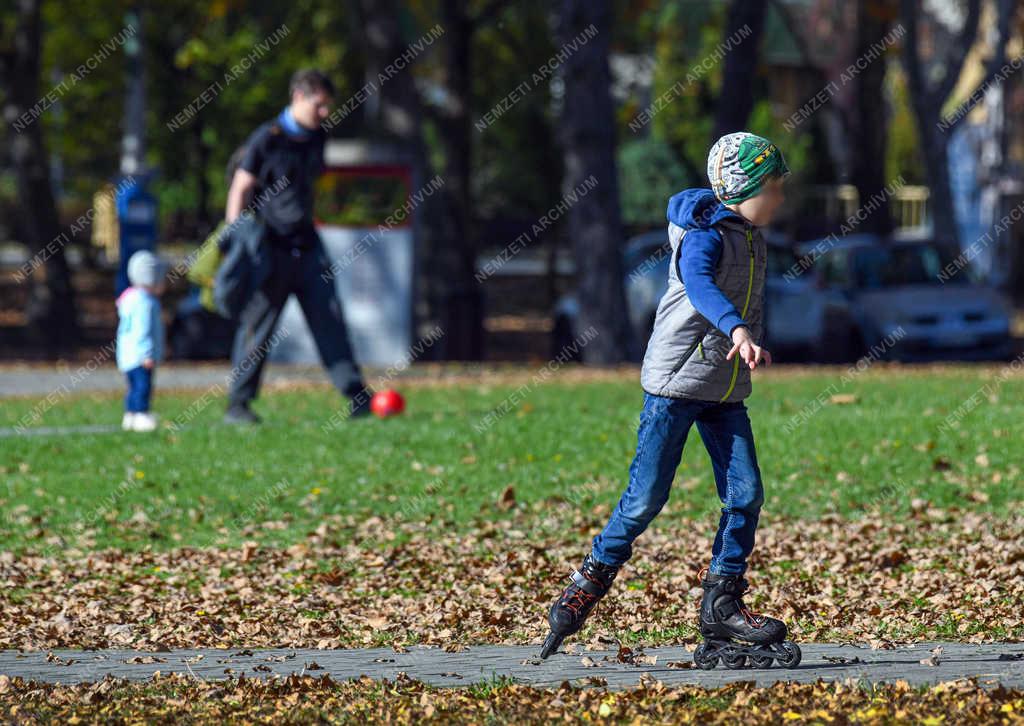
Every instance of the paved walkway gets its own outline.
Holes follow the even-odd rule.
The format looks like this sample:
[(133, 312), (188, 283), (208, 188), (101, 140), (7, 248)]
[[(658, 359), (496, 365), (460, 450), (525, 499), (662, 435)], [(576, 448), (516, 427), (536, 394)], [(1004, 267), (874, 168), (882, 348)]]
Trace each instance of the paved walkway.
[(904, 679), (913, 684), (929, 684), (966, 677), (977, 677), (981, 685), (1024, 688), (1024, 644), (974, 645), (944, 642), (936, 665), (920, 663), (930, 658), (936, 642), (891, 650), (875, 650), (849, 645), (805, 644), (801, 666), (795, 669), (730, 670), (720, 666), (711, 672), (691, 668), (692, 654), (683, 647), (652, 648), (644, 652), (643, 665), (616, 662), (616, 650), (586, 651), (577, 645), (571, 653), (559, 652), (544, 662), (537, 659), (538, 646), (479, 646), (451, 653), (435, 648), (411, 648), (403, 654), (389, 649), (340, 650), (184, 650), (161, 653), (122, 650), (30, 652), (0, 651), (0, 674), (64, 683), (97, 681), (107, 675), (131, 679), (148, 679), (155, 671), (186, 673), (202, 679), (223, 679), (230, 676), (265, 677), (298, 673), (347, 679), (363, 676), (394, 679), (400, 673), (439, 686), (460, 686), (508, 676), (522, 683), (545, 686), (557, 685), (567, 680), (619, 689), (636, 685), (643, 673), (666, 684), (697, 684), (712, 687), (739, 680), (769, 685), (779, 680), (800, 681), (860, 679), (876, 683)]
[[(72, 376), (79, 367), (76, 363), (66, 371), (61, 371), (52, 366), (0, 366), (0, 399), (13, 396), (29, 396), (41, 398), (53, 394), (62, 397), (70, 392), (124, 391), (124, 375), (113, 366), (107, 365), (83, 375), (72, 385)], [(182, 389), (207, 391), (216, 386), (220, 387), (221, 408), (226, 404), (227, 382), (231, 373), (231, 366), (225, 363), (207, 364), (178, 363), (161, 366), (157, 375), (158, 390)], [(32, 437), (47, 437), (120, 433), (121, 427), (119, 421), (106, 424), (55, 426), (0, 427), (0, 439)], [(264, 373), (265, 388), (281, 385), (317, 383), (330, 384), (321, 367), (280, 364), (271, 364)]]
[[(124, 376), (112, 363), (105, 363), (90, 370), (78, 372), (83, 363), (70, 363), (63, 371), (52, 365), (8, 365), (0, 367), (0, 398), (11, 396), (33, 396), (40, 397), (63, 392), (119, 391), (125, 388)], [(159, 389), (206, 389), (215, 385), (224, 386), (232, 371), (231, 365), (225, 362), (213, 363), (187, 363), (172, 362), (159, 366), (156, 382)], [(321, 367), (270, 363), (264, 372), (264, 385), (271, 385), (285, 383), (330, 383)]]

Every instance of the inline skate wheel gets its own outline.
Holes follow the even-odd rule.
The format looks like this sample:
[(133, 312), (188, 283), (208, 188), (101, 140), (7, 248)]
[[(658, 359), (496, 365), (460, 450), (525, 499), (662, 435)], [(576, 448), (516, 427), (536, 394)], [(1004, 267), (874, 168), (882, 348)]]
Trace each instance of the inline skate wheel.
[(741, 669), (746, 666), (747, 656), (743, 654), (736, 655), (725, 655), (722, 657), (722, 661), (727, 668), (734, 669)]
[(798, 645), (791, 641), (785, 641), (779, 645), (779, 649), (783, 651), (784, 655), (780, 656), (778, 659), (779, 664), (786, 668), (794, 668), (798, 666), (801, 660), (802, 654)]
[(714, 653), (714, 649), (705, 642), (698, 645), (693, 654), (694, 662), (698, 668), (705, 670), (713, 670), (717, 665), (720, 657)]
[(751, 656), (750, 659), (751, 665), (755, 668), (763, 669), (764, 668), (770, 668), (775, 660), (770, 656)]

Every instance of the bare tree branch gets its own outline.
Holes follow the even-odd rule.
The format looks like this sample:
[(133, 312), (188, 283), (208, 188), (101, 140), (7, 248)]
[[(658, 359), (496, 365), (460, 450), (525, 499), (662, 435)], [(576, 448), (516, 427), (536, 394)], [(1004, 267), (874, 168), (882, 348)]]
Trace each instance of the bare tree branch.
[(903, 59), (911, 94), (912, 104), (930, 98), (923, 76), (921, 60), (918, 53), (919, 33), (917, 18), (918, 4), (915, 0), (901, 0), (901, 14), (906, 31), (906, 37), (903, 47)]
[(946, 64), (945, 73), (933, 92), (936, 105), (940, 108), (952, 92), (958, 81), (966, 58), (974, 44), (980, 19), (981, 7), (981, 0), (968, 0), (967, 14), (963, 26), (957, 36), (956, 42), (951, 50), (949, 59)]
[[(997, 21), (998, 36), (992, 57), (986, 65), (986, 71), (984, 77), (967, 96), (968, 100), (984, 92), (987, 86), (994, 82), (1006, 63), (1006, 51), (1010, 33), (1012, 16), (1017, 4), (1017, 0), (998, 0), (997, 7), (998, 16)], [(967, 118), (967, 114), (962, 114), (949, 121), (947, 132), (954, 130)]]

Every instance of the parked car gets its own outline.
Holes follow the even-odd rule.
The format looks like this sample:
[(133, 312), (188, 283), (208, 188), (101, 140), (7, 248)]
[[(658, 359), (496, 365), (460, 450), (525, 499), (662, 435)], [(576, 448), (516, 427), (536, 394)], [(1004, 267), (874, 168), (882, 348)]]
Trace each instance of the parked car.
[(817, 331), (817, 359), (834, 362), (849, 362), (871, 351), (876, 357), (907, 361), (953, 359), (968, 360), (1009, 358), (1014, 351), (1010, 333), (1011, 306), (995, 289), (978, 283), (968, 267), (958, 264), (959, 251), (940, 245), (931, 237), (923, 236), (883, 239), (873, 235), (853, 235), (842, 238), (811, 241), (797, 246), (803, 260), (814, 260), (804, 275), (814, 279), (814, 287), (820, 289), (822, 313)]
[(773, 354), (773, 360), (789, 360), (804, 359), (815, 354), (818, 334), (825, 311), (824, 302), (814, 277), (800, 275), (800, 261), (790, 238), (768, 232), (765, 236), (768, 248), (765, 288), (765, 334), (763, 340), (765, 347)]
[[(641, 354), (653, 325), (654, 315), (660, 298), (667, 286), (667, 274), (671, 251), (667, 231), (653, 231), (630, 238), (623, 250), (624, 291), (630, 328), (641, 347)], [(579, 301), (574, 291), (562, 296), (556, 303), (553, 313), (553, 330), (552, 339), (553, 355), (559, 355), (572, 348), (572, 342), (579, 333)], [(571, 358), (580, 359), (578, 353)]]
[[(814, 345), (820, 325), (807, 323), (821, 313), (822, 298), (815, 288), (813, 277), (785, 280), (784, 275), (797, 264), (797, 256), (788, 239), (768, 232), (764, 237), (768, 247), (767, 275), (765, 286), (765, 345), (776, 357), (779, 352), (806, 351)], [(625, 244), (623, 253), (624, 287), (629, 325), (638, 344), (638, 358), (642, 356), (651, 333), (659, 303), (667, 288), (671, 251), (666, 229), (645, 233), (632, 238)], [(578, 333), (579, 304), (575, 293), (565, 295), (557, 302), (554, 312), (553, 350), (555, 354), (566, 349)]]

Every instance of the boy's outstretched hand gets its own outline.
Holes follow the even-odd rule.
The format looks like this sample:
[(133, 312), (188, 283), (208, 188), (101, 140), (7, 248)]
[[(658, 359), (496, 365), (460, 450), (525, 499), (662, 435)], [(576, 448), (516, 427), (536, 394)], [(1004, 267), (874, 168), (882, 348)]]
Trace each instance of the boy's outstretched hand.
[(738, 353), (740, 357), (748, 366), (752, 370), (756, 369), (758, 363), (763, 362), (765, 366), (771, 365), (771, 355), (769, 351), (755, 344), (746, 325), (740, 325), (733, 329), (732, 334), (733, 345), (725, 359), (730, 360)]

